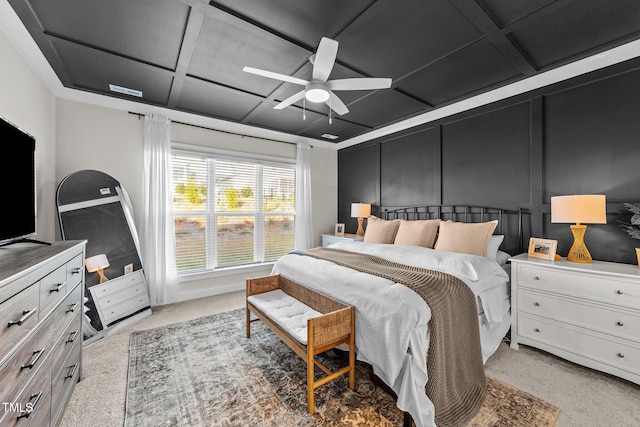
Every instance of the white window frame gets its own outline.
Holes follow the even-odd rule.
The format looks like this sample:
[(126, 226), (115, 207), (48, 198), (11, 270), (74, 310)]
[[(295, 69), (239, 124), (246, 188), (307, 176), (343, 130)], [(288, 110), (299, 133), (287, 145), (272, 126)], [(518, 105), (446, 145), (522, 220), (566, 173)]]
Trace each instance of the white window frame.
[[(245, 152), (220, 149), (176, 142), (171, 142), (171, 155), (198, 155), (224, 161), (252, 162), (259, 165), (260, 173), (256, 174), (256, 188), (254, 195), (256, 202), (254, 235), (264, 231), (264, 220), (266, 215), (293, 215), (295, 225), (296, 212), (270, 212), (265, 213), (262, 209), (262, 166), (291, 167), (295, 171), (296, 159)], [(188, 273), (178, 273), (179, 282), (186, 282), (203, 279), (209, 277), (218, 277), (263, 270), (273, 265), (275, 261), (266, 261), (262, 260), (253, 263), (241, 265), (217, 268)], [(214, 241), (213, 245), (205, 244), (205, 262), (209, 265), (216, 265), (217, 241), (215, 237), (218, 212), (207, 205), (206, 220), (207, 234), (214, 233), (214, 237), (206, 236), (206, 242)], [(258, 258), (258, 254), (264, 255), (264, 239), (254, 239), (254, 259)], [(215, 188), (215, 173), (209, 175), (208, 188)], [(243, 212), (236, 213), (220, 213), (220, 216), (248, 216)], [(215, 197), (207, 197), (207, 204), (215, 203)]]

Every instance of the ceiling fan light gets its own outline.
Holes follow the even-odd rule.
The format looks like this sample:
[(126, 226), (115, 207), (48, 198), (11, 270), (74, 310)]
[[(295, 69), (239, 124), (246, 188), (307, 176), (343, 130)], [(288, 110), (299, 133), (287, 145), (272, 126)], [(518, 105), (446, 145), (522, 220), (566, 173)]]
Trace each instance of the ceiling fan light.
[(308, 101), (317, 103), (321, 103), (326, 101), (329, 97), (329, 92), (324, 84), (318, 83), (311, 83), (305, 92), (305, 97)]

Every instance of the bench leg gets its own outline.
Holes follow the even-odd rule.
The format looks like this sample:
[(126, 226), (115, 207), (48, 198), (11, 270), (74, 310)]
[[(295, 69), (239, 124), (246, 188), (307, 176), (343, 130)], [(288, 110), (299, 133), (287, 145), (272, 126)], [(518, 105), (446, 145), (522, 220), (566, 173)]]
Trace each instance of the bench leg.
[(315, 358), (314, 349), (315, 345), (314, 340), (314, 324), (312, 320), (308, 320), (307, 326), (308, 330), (307, 357), (307, 392), (308, 414), (315, 414), (315, 380), (314, 376), (315, 370)]
[(250, 311), (247, 304), (245, 311), (246, 313), (246, 337), (249, 338), (250, 338), (250, 323), (251, 325), (250, 318)]

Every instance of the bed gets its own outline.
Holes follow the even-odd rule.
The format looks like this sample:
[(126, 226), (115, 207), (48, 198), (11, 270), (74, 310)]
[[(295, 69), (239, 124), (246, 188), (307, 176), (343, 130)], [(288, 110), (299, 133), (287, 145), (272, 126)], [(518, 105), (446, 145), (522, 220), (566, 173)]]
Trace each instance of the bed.
[[(445, 273), (466, 284), (473, 294), (474, 304), (466, 310), (474, 310), (478, 322), (473, 324), (479, 335), (482, 364), (496, 350), (510, 326), (509, 270), (507, 260), (510, 254), (521, 250), (523, 241), (522, 212), (480, 207), (454, 206), (430, 206), (393, 209), (381, 209), (377, 217), (369, 218), (364, 242), (336, 243), (326, 250), (319, 248), (303, 254), (296, 252), (283, 256), (275, 263), (272, 273), (282, 275), (356, 307), (356, 337), (357, 359), (372, 365), (374, 373), (397, 395), (397, 406), (410, 415), (417, 426), (432, 426), (436, 424), (436, 409), (425, 391), (428, 380), (427, 357), (431, 336), (428, 325), (432, 318), (432, 310), (424, 297), (406, 283), (370, 273), (368, 269), (355, 269), (341, 260), (348, 255), (367, 257), (381, 261)], [(319, 256), (312, 254), (318, 250), (332, 253)]]

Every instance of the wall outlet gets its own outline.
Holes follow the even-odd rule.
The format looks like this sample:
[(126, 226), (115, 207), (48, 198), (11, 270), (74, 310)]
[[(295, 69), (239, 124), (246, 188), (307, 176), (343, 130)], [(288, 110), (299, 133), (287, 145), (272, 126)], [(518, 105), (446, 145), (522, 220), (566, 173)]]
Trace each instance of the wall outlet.
[(124, 266), (124, 275), (129, 274), (133, 272), (133, 263)]

